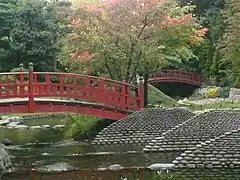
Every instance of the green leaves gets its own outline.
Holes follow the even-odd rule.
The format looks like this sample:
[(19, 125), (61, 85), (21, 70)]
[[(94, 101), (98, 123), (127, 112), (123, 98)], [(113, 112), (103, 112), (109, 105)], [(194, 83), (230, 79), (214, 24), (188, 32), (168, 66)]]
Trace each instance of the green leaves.
[[(53, 71), (55, 68), (57, 57), (57, 53), (60, 49), (59, 43), (60, 37), (64, 36), (67, 32), (67, 28), (64, 21), (65, 21), (64, 16), (59, 16), (60, 7), (53, 3), (47, 3), (43, 0), (17, 0), (5, 2), (0, 1), (0, 12), (7, 12), (4, 14), (0, 13), (0, 24), (1, 28), (0, 34), (0, 38), (5, 40), (8, 44), (3, 51), (7, 51), (12, 56), (6, 56), (2, 58), (0, 64), (3, 68), (3, 70), (8, 71), (13, 68), (18, 67), (19, 63), (24, 63), (26, 66), (31, 60), (34, 64), (36, 70), (41, 71)], [(11, 62), (9, 65), (9, 61)], [(1, 41), (0, 46), (1, 48)]]
[(226, 19), (227, 28), (223, 36), (223, 39), (219, 47), (222, 57), (221, 63), (222, 62), (230, 71), (230, 77), (236, 87), (240, 87), (240, 50), (239, 52), (240, 46), (240, 40), (239, 33), (240, 29), (239, 25), (240, 21), (240, 3), (239, 1), (231, 0), (227, 0), (223, 12), (223, 14)]

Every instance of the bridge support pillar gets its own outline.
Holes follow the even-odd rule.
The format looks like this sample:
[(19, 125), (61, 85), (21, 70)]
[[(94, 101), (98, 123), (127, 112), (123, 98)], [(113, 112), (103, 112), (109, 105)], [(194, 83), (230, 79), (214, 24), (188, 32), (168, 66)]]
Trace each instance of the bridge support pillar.
[(148, 76), (149, 76), (148, 72), (145, 72), (144, 75), (144, 107), (147, 108), (148, 106)]
[(140, 108), (144, 108), (144, 82), (142, 77), (140, 77), (139, 88), (139, 95), (140, 99), (139, 97), (140, 101)]

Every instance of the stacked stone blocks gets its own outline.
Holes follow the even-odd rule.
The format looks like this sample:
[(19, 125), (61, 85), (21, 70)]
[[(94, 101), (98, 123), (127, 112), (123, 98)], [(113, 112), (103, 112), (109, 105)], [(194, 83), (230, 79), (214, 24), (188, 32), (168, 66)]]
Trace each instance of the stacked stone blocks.
[(178, 125), (172, 128), (164, 133), (159, 137), (155, 137), (143, 150), (146, 152), (153, 152), (174, 151), (181, 151), (190, 150), (194, 149), (196, 145), (200, 143), (217, 137), (229, 131), (238, 129), (240, 126), (240, 110), (230, 110), (226, 111), (214, 110), (212, 111), (203, 113), (190, 119), (185, 122)]
[(116, 122), (107, 127), (100, 132), (96, 137), (93, 142), (93, 144), (109, 145), (120, 144), (141, 144), (146, 145), (146, 143), (150, 142), (154, 137), (161, 136), (163, 132), (164, 132), (173, 127), (181, 123), (194, 116), (194, 114), (186, 110), (178, 108), (167, 109), (163, 108), (155, 108), (151, 109), (143, 109), (132, 114), (123, 119)]

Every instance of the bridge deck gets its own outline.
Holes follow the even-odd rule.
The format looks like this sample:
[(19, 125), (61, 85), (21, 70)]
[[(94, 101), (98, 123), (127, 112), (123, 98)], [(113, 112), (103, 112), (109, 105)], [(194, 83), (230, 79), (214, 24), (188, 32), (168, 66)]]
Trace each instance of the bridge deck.
[[(131, 112), (130, 111), (122, 110), (118, 108), (109, 106), (105, 106), (104, 104), (99, 103), (82, 101), (78, 101), (71, 99), (69, 100), (65, 99), (43, 98), (34, 98), (35, 106), (35, 113), (46, 112), (69, 112), (92, 115), (103, 118), (107, 118), (115, 120), (121, 119)], [(0, 113), (28, 113), (28, 106), (29, 98), (12, 98), (10, 99), (1, 99), (0, 102)]]

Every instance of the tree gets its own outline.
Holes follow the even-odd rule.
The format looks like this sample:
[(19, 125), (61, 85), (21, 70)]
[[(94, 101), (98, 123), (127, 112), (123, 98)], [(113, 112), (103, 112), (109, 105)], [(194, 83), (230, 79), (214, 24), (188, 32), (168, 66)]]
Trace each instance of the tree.
[(239, 35), (240, 29), (239, 22), (240, 24), (240, 1), (234, 0), (226, 0), (226, 3), (223, 12), (223, 14), (226, 20), (227, 27), (223, 37), (222, 43), (218, 46), (221, 52), (222, 57), (221, 64), (225, 67), (226, 75), (230, 75), (230, 77), (236, 87), (240, 87), (240, 39)]
[(181, 7), (175, 2), (171, 0), (143, 0), (139, 1), (125, 0), (118, 0), (114, 1), (108, 0), (109, 1), (94, 2), (91, 4), (82, 2), (79, 8), (75, 12), (71, 19), (71, 24), (73, 31), (64, 42), (65, 45), (63, 49), (62, 60), (63, 64), (69, 67), (70, 71), (88, 73), (101, 76), (107, 76), (113, 79), (120, 80), (124, 80), (131, 83), (135, 78), (137, 74), (142, 74), (147, 71), (155, 70), (177, 61), (181, 62), (182, 59), (189, 59), (195, 56), (190, 48), (201, 41), (207, 30), (208, 29), (202, 29), (189, 12), (194, 8), (190, 6)]
[(12, 59), (12, 55), (11, 53), (9, 41), (10, 41), (10, 34), (12, 21), (12, 17), (14, 16), (15, 7), (16, 9), (17, 0), (0, 0), (0, 70), (2, 70), (5, 68), (3, 67), (8, 67), (10, 61), (8, 60)]
[[(0, 33), (2, 42), (0, 42), (0, 47), (5, 44), (5, 48), (0, 48), (1, 51), (7, 53), (2, 53), (1, 62), (1, 66), (3, 71), (8, 71), (13, 68), (18, 67), (20, 63), (27, 65), (31, 60), (34, 64), (36, 70), (41, 71), (51, 71), (56, 70), (56, 66), (57, 54), (60, 50), (59, 41), (60, 37), (66, 34), (66, 27), (64, 24), (64, 16), (62, 16), (62, 13), (56, 3), (49, 3), (43, 0), (12, 0), (11, 3), (5, 3), (8, 1), (3, 1), (4, 6), (1, 6), (0, 5), (0, 9), (7, 13), (1, 14), (1, 19), (3, 19), (2, 24), (4, 32)], [(4, 10), (5, 7), (8, 11)]]
[[(202, 26), (206, 27), (209, 30), (207, 35), (205, 36), (203, 41), (200, 46), (197, 46), (197, 47), (193, 49), (194, 53), (197, 57), (200, 60), (194, 62), (196, 68), (198, 72), (202, 73), (204, 76), (208, 77), (213, 76), (217, 78), (218, 80), (223, 77), (222, 76), (220, 72), (222, 68), (219, 63), (221, 59), (218, 48), (217, 48), (220, 41), (222, 37), (225, 27), (224, 19), (222, 14), (221, 11), (224, 6), (224, 0), (216, 0), (212, 1), (206, 0), (193, 0), (191, 3), (197, 7), (194, 11), (195, 16), (198, 18)], [(179, 1), (183, 4), (187, 4), (189, 2), (186, 0), (181, 0)], [(189, 68), (189, 63), (187, 63), (185, 67)]]

